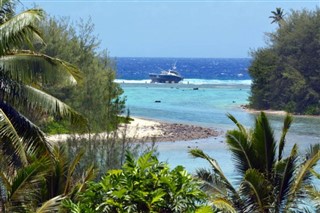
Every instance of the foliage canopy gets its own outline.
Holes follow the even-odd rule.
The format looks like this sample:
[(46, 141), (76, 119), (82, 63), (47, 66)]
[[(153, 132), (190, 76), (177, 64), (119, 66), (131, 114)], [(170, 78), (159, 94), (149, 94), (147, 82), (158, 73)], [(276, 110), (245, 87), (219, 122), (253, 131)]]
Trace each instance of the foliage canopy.
[(150, 152), (135, 160), (131, 154), (126, 154), (126, 160), (121, 170), (109, 170), (100, 182), (92, 182), (87, 190), (78, 196), (78, 200), (74, 202), (70, 201), (65, 203), (70, 212), (144, 212), (195, 212), (205, 200), (205, 195), (200, 188), (200, 183), (191, 176), (187, 172), (181, 165), (172, 170), (170, 170), (168, 165), (160, 161)]
[[(79, 112), (86, 116), (88, 122), (89, 132), (111, 131), (117, 128), (117, 125), (122, 122), (119, 114), (123, 112), (124, 108), (125, 99), (119, 97), (123, 92), (120, 86), (114, 82), (115, 76), (115, 62), (109, 56), (107, 50), (98, 51), (100, 41), (98, 37), (93, 34), (94, 30), (94, 25), (90, 19), (86, 21), (82, 20), (75, 23), (71, 23), (68, 18), (57, 19), (48, 16), (41, 26), (42, 32), (46, 42), (46, 46), (41, 46), (38, 50), (52, 56), (62, 58), (69, 61), (78, 67), (81, 67), (83, 78), (77, 87), (67, 86), (58, 83), (46, 85), (46, 89), (56, 96), (67, 103)], [(58, 121), (60, 117), (56, 117)]]
[(320, 88), (319, 84), (320, 76), (320, 63), (319, 59), (320, 55), (320, 9), (318, 8), (314, 11), (303, 10), (301, 11), (293, 11), (283, 19), (276, 32), (267, 34), (269, 42), (267, 46), (252, 52), (253, 60), (249, 70), (250, 76), (252, 77), (251, 94), (249, 99), (251, 108), (262, 109), (285, 110), (292, 113), (315, 114), (320, 114)]
[(43, 9), (30, 9), (17, 14), (14, 12), (15, 1), (3, 0), (0, 5), (0, 163), (0, 212), (51, 212), (57, 209), (64, 195), (70, 194), (73, 189), (72, 178), (74, 168), (78, 162), (78, 158), (68, 162), (64, 162), (63, 152), (50, 144), (46, 139), (42, 131), (22, 114), (35, 110), (39, 114), (49, 114), (68, 118), (79, 125), (86, 124), (86, 120), (63, 102), (45, 92), (45, 84), (59, 82), (73, 85), (81, 78), (80, 71), (73, 65), (60, 59), (45, 54), (33, 52), (36, 43), (43, 42), (37, 26), (44, 16)]

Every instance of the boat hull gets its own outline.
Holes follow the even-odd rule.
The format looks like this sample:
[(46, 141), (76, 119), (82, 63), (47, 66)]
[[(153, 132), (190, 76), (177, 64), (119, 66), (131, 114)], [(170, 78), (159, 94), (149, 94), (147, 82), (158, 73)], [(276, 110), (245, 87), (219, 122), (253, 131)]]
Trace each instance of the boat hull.
[(151, 83), (177, 83), (184, 79), (183, 78), (179, 76), (169, 75), (164, 75), (152, 74), (153, 73), (149, 74), (149, 76), (151, 79)]

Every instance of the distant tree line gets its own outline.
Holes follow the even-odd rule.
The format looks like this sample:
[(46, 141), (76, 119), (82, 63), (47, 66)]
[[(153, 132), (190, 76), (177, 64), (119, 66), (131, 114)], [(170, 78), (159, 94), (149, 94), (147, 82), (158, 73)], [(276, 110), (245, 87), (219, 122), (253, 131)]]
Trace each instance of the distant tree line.
[(251, 94), (249, 98), (251, 108), (263, 110), (267, 109), (280, 110), (285, 110), (289, 112), (300, 114), (320, 114), (320, 86), (319, 82), (320, 78), (320, 9), (318, 8), (314, 11), (303, 10), (301, 11), (293, 11), (285, 17), (281, 8), (277, 8), (277, 11), (273, 12), (271, 17), (274, 23), (278, 23), (278, 28), (275, 32), (267, 34), (268, 41), (266, 47), (256, 50), (252, 52), (253, 61), (249, 69), (250, 76), (252, 77)]

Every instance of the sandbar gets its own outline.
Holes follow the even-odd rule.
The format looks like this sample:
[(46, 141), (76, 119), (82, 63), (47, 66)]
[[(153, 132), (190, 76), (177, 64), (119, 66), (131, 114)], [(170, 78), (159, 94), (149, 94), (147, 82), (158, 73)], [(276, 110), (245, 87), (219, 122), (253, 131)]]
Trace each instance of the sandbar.
[[(222, 135), (223, 133), (222, 131), (211, 128), (192, 125), (186, 124), (173, 123), (163, 122), (142, 118), (132, 117), (134, 120), (129, 124), (121, 126), (117, 132), (121, 138), (124, 134), (128, 138), (132, 138), (137, 141), (142, 140), (147, 141), (164, 142), (187, 141), (212, 137), (216, 137)], [(56, 135), (51, 135), (47, 136), (48, 141), (52, 142), (65, 141), (71, 136), (68, 134), (60, 134)], [(83, 135), (78, 135), (78, 137), (89, 137), (88, 133)], [(106, 133), (99, 133), (98, 135), (102, 136), (106, 135)]]

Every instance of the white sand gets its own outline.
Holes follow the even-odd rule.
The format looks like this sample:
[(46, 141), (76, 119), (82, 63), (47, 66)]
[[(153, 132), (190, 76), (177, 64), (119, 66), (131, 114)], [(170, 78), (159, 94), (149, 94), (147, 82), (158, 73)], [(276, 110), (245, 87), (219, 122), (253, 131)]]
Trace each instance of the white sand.
[(148, 138), (161, 136), (163, 135), (163, 131), (160, 128), (161, 123), (156, 121), (143, 119), (134, 117), (131, 117), (135, 120), (131, 122), (131, 123), (127, 125), (127, 129), (126, 129), (124, 124), (120, 129), (121, 134), (122, 133), (126, 130), (126, 135), (131, 138), (133, 137), (138, 138), (144, 138), (148, 137)]
[[(161, 123), (156, 121), (149, 120), (133, 117), (131, 117), (135, 120), (130, 123), (130, 124), (121, 126), (118, 131), (119, 137), (122, 137), (123, 134), (126, 134), (126, 137), (131, 138), (135, 138), (139, 139), (144, 138), (150, 138), (162, 136), (164, 134), (162, 130), (160, 128)], [(65, 141), (71, 136), (68, 134), (56, 134), (58, 135), (53, 135), (47, 136), (48, 141), (52, 142)], [(82, 135), (74, 135), (77, 137), (84, 137), (88, 138), (89, 136), (88, 134), (84, 134)], [(99, 133), (99, 136), (103, 136), (102, 137), (106, 135), (106, 133)]]
[(286, 111), (274, 110), (259, 110), (249, 109), (245, 109), (245, 111), (249, 113), (253, 113), (257, 114), (258, 113), (263, 112), (267, 114), (278, 115), (286, 115), (287, 113)]

